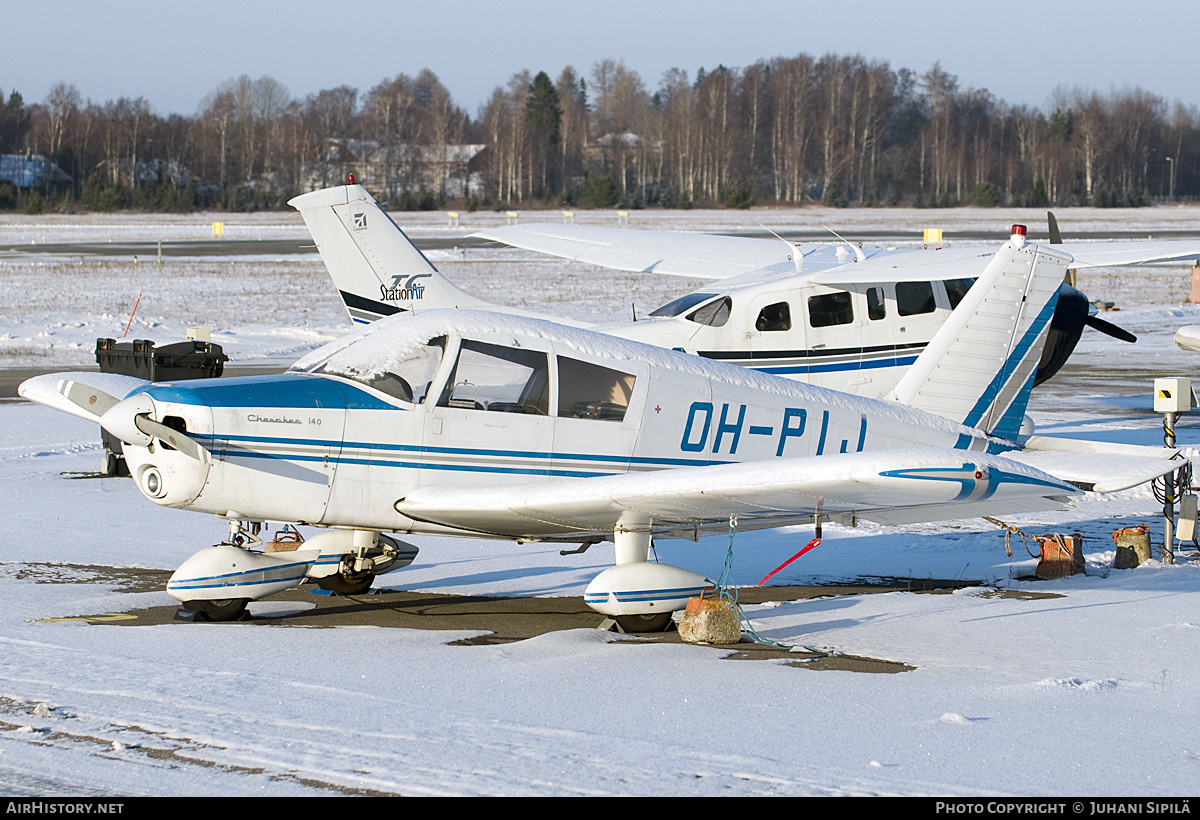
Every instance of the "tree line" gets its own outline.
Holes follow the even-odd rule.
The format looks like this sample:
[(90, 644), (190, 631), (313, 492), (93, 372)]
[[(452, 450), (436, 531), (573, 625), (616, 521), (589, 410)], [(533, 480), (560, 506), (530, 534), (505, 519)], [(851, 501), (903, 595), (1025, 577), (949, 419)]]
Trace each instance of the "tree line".
[[(1045, 108), (1009, 104), (983, 89), (966, 86), (937, 64), (922, 74), (859, 56), (802, 55), (735, 68), (666, 71), (653, 88), (621, 61), (600, 60), (584, 75), (567, 66), (553, 80), (546, 72), (514, 74), (471, 117), (430, 70), (383, 80), (365, 93), (346, 85), (297, 98), (272, 77), (230, 79), (208, 93), (192, 116), (158, 114), (143, 97), (98, 103), (84, 99), (75, 85), (60, 82), (41, 103), (26, 104), (17, 91), (0, 98), (0, 154), (44, 155), (69, 175), (71, 180), (27, 190), (0, 183), (0, 208), (179, 210), (278, 208), (302, 190), (338, 182), (355, 166), (333, 146), (370, 146), (372, 161), (359, 170), (360, 180), (392, 208), (445, 207), (451, 195), (460, 207), (746, 207), (755, 203), (885, 206), (1130, 206), (1200, 197), (1200, 110), (1138, 89), (1105, 92), (1059, 87)], [(431, 160), (464, 145), (485, 146), (471, 162), (472, 188), (451, 192), (445, 167)]]

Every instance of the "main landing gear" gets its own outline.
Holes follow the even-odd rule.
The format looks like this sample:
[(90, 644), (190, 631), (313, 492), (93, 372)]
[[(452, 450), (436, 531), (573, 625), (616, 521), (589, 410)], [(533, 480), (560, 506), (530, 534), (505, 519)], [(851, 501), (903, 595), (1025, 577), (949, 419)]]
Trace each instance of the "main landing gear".
[(665, 564), (649, 562), (651, 532), (649, 519), (631, 518), (623, 521), (614, 531), (615, 566), (601, 572), (587, 587), (584, 600), (589, 607), (613, 619), (625, 633), (661, 632), (671, 624), (674, 611), (684, 609), (689, 598), (700, 595), (703, 590), (715, 587), (714, 583), (705, 577), (681, 568)]

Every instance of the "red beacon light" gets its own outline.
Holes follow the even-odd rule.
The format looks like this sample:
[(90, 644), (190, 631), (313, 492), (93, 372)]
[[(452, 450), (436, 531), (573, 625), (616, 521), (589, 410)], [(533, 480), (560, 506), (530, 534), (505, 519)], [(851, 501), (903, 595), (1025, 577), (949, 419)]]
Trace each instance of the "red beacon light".
[(347, 178), (348, 180), (347, 185), (351, 185), (355, 184), (355, 176), (353, 173), (349, 173)]
[(1023, 236), (1027, 236), (1027, 226), (1020, 224), (1013, 224), (1011, 230), (1011, 234), (1015, 236), (1018, 235)]
[(1026, 242), (1027, 229), (1025, 225), (1019, 224), (1013, 224), (1011, 228), (1011, 234), (1010, 243), (1016, 248), (1023, 248)]

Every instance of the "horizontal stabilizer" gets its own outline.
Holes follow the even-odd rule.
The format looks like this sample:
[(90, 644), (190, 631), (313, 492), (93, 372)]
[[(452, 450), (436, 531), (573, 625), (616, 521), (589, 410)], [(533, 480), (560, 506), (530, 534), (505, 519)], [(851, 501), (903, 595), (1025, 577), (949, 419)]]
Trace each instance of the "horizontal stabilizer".
[(1200, 326), (1193, 325), (1182, 327), (1177, 331), (1174, 337), (1175, 344), (1182, 349), (1194, 352), (1200, 352)]
[(1127, 489), (1152, 480), (1184, 466), (1178, 449), (1059, 438), (1042, 436), (1031, 436), (1025, 443), (1023, 452), (1005, 453), (1007, 457), (1026, 465), (1045, 472), (1085, 490), (1099, 492), (1111, 492)]

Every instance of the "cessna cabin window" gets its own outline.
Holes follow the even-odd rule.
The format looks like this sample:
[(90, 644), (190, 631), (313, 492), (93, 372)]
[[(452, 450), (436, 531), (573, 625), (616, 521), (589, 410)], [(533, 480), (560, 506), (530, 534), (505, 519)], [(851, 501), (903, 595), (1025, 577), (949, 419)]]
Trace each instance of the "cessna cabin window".
[(787, 331), (791, 329), (792, 325), (790, 314), (790, 306), (786, 301), (765, 306), (760, 312), (755, 324), (756, 330), (765, 332), (776, 331)]
[(868, 318), (873, 321), (884, 319), (886, 316), (886, 306), (884, 290), (882, 287), (874, 286), (867, 289), (866, 295)]
[(927, 281), (917, 282), (900, 282), (896, 284), (897, 304), (897, 309), (900, 316), (918, 315), (932, 313), (936, 307), (932, 283)]
[(437, 405), (443, 407), (548, 416), (549, 402), (549, 380), (548, 357), (544, 352), (490, 344), (472, 340), (463, 340), (458, 359)]
[(446, 337), (437, 337), (416, 347), (397, 359), (380, 365), (361, 363), (348, 358), (343, 364), (337, 360), (341, 351), (334, 353), (332, 357), (304, 370), (309, 373), (325, 373), (351, 379), (400, 400), (419, 404), (424, 402), (432, 381), (444, 355)]
[(814, 296), (808, 299), (809, 322), (813, 328), (849, 324), (853, 322), (853, 312), (851, 294), (845, 291)]
[(732, 301), (730, 297), (725, 297), (705, 305), (688, 315), (688, 319), (699, 324), (715, 327), (721, 327), (725, 325), (732, 311)]
[(648, 315), (658, 317), (674, 317), (682, 314), (694, 307), (719, 295), (715, 293), (691, 293), (670, 302), (653, 311)]
[(972, 278), (964, 278), (962, 279), (953, 279), (945, 281), (945, 285), (948, 299), (951, 309), (955, 309), (965, 296), (970, 288), (976, 280)]
[(558, 417), (618, 421), (623, 421), (633, 390), (636, 376), (593, 364), (559, 356), (557, 360), (559, 378)]

